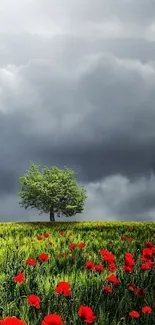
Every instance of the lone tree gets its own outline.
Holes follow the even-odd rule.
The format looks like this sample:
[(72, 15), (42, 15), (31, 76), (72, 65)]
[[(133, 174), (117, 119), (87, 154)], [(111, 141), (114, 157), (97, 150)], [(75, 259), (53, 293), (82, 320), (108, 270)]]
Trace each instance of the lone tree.
[(40, 211), (39, 215), (43, 213), (50, 213), (50, 221), (55, 221), (55, 213), (58, 217), (63, 216), (70, 217), (74, 215), (83, 211), (84, 207), (84, 200), (87, 198), (86, 191), (83, 187), (79, 188), (76, 179), (73, 178), (75, 172), (71, 169), (66, 168), (62, 170), (54, 166), (55, 167), (50, 168), (44, 167), (40, 173), (38, 169), (41, 165), (36, 165), (29, 161), (30, 165), (30, 169), (26, 171), (26, 173), (24, 176), (20, 177), (19, 182), (22, 186), (22, 191), (16, 194), (20, 196), (22, 200), (19, 204), (26, 209), (30, 208), (36, 208)]

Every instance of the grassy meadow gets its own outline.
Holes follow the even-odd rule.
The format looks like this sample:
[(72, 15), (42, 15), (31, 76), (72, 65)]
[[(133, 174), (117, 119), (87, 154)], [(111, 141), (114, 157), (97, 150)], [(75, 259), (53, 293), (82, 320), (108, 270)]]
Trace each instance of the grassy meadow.
[(0, 325), (80, 325), (84, 324), (103, 325), (151, 325), (155, 324), (155, 222), (57, 222), (53, 223), (47, 222), (36, 222), (34, 223), (0, 223)]

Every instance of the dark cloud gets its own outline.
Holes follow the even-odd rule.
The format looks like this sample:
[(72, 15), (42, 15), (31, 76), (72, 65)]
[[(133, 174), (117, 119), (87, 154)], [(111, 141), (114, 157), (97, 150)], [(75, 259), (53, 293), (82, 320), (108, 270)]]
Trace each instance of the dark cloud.
[[(155, 113), (153, 105), (154, 101), (154, 78), (154, 72), (153, 68), (136, 63), (132, 66), (132, 62), (120, 61), (103, 55), (97, 60), (91, 58), (86, 71), (76, 76), (76, 69), (72, 75), (69, 69), (69, 77), (66, 70), (62, 78), (54, 69), (51, 75), (52, 65), (34, 62), (20, 69), (20, 73), (17, 79), (24, 81), (19, 88), (19, 96), (10, 92), (7, 96), (7, 102), (12, 102), (12, 113), (3, 116), (3, 126), (1, 130), (2, 137), (5, 137), (5, 155), (11, 155), (11, 159), (17, 161), (17, 156), (25, 161), (25, 155), (38, 160), (43, 158), (46, 164), (67, 164), (79, 166), (84, 180), (95, 181), (105, 176), (120, 173), (129, 177), (146, 174), (154, 169), (154, 129)], [(20, 107), (23, 95), (22, 87), (26, 84), (25, 97), (30, 98), (32, 92), (34, 104), (28, 99), (23, 105), (27, 104), (27, 110), (21, 112)], [(12, 143), (11, 150), (6, 148)], [(17, 108), (18, 116), (14, 115)], [(12, 152), (16, 152), (15, 157)]]
[(16, 195), (20, 188), (18, 183), (19, 177), (29, 168), (28, 159), (39, 165), (51, 167), (55, 165), (61, 168), (65, 166), (72, 168), (78, 173), (77, 178), (80, 183), (85, 185), (88, 191), (88, 198), (85, 209), (82, 215), (78, 215), (71, 220), (141, 220), (154, 219), (154, 197), (155, 141), (154, 127), (155, 123), (154, 95), (155, 83), (155, 66), (154, 61), (155, 47), (154, 43), (149, 41), (149, 36), (153, 38), (155, 34), (153, 24), (153, 11), (155, 3), (149, 2), (147, 7), (145, 1), (107, 1), (98, 1), (98, 5), (93, 5), (85, 1), (76, 1), (70, 2), (52, 1), (48, 2), (39, 1), (30, 8), (25, 2), (23, 8), (16, 0), (21, 17), (15, 21), (11, 9), (8, 14), (12, 25), (12, 31), (7, 24), (6, 11), (7, 1), (3, 3), (0, 24), (1, 33), (0, 38), (0, 121), (0, 203), (2, 207), (0, 220), (4, 221), (15, 220), (50, 220), (48, 215), (39, 216), (37, 211), (21, 209), (18, 204), (19, 200)]

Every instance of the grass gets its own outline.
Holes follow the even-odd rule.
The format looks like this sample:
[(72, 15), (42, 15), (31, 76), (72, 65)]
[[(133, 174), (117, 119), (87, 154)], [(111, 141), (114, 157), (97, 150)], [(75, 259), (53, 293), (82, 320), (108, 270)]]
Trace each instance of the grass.
[[(151, 325), (155, 324), (155, 247), (155, 223), (151, 222), (62, 222), (51, 223), (45, 222), (37, 222), (33, 223), (0, 223), (0, 325), (73, 325), (91, 324), (98, 325), (127, 325), (134, 324), (141, 325), (146, 324)], [(6, 318), (15, 316), (12, 321)], [(45, 316), (51, 314), (50, 318)]]

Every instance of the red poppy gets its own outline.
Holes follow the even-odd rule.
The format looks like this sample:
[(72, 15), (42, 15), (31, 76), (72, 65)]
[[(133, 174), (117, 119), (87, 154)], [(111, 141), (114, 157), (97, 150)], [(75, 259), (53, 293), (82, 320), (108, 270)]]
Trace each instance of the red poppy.
[(132, 239), (131, 237), (127, 239), (128, 242), (132, 242), (133, 241), (133, 237)]
[(35, 259), (29, 257), (28, 259), (27, 257), (26, 264), (31, 265), (36, 265), (37, 263)]
[(38, 296), (31, 294), (33, 295), (29, 295), (28, 300), (28, 301), (30, 305), (35, 307), (36, 309), (40, 309), (40, 298)]
[(43, 237), (41, 236), (37, 236), (37, 240), (39, 240), (39, 241), (43, 239)]
[(62, 317), (56, 314), (49, 314), (45, 316), (43, 321), (42, 321), (41, 325), (64, 325), (64, 323), (62, 321)]
[(60, 231), (59, 234), (62, 236), (64, 233), (64, 231)]
[(42, 253), (44, 254), (42, 254), (37, 258), (41, 261), (47, 261), (49, 258), (48, 254)]
[(105, 286), (102, 288), (102, 292), (103, 291), (107, 293), (112, 293), (112, 290), (110, 286)]
[(137, 286), (133, 283), (130, 283), (128, 286), (128, 287), (130, 291), (134, 291), (136, 287)]
[(145, 296), (145, 290), (142, 288), (137, 288), (135, 292), (135, 295), (138, 296)]
[(48, 233), (44, 233), (44, 237), (47, 238), (50, 236)]
[(152, 250), (149, 248), (144, 248), (142, 252), (142, 254), (144, 257), (149, 259), (152, 258)]
[(146, 248), (151, 248), (149, 249), (153, 248), (153, 242), (152, 241), (148, 241), (147, 243), (146, 241), (146, 246), (145, 244)]
[(128, 266), (134, 266), (135, 264), (133, 260), (133, 255), (130, 253), (126, 253), (124, 257), (125, 261), (125, 265)]
[(129, 316), (132, 318), (139, 318), (140, 316), (140, 314), (138, 312), (133, 310), (134, 311), (129, 312)]
[(95, 270), (99, 272), (103, 272), (104, 271), (104, 267), (101, 265), (95, 265)]
[(93, 270), (95, 267), (94, 263), (91, 261), (86, 261), (85, 266), (86, 270), (87, 269)]
[(127, 236), (122, 236), (121, 239), (123, 240), (127, 240)]
[(140, 267), (142, 271), (144, 271), (150, 269), (151, 267), (149, 263), (144, 263), (146, 264), (141, 264), (141, 267)]
[(5, 319), (1, 320), (0, 321), (0, 325), (26, 325), (26, 323), (22, 320), (19, 319), (14, 316), (10, 317), (6, 317)]
[(104, 249), (102, 249), (98, 252), (102, 255), (102, 260), (104, 261), (113, 262), (115, 260), (115, 256), (111, 253), (108, 251)]
[(123, 271), (126, 272), (133, 272), (134, 270), (135, 269), (131, 266), (123, 265), (125, 266), (122, 266)]
[(152, 313), (152, 308), (148, 306), (144, 306), (146, 307), (142, 307), (142, 312), (145, 313), (150, 313), (148, 314)]
[(113, 262), (109, 262), (109, 272), (115, 272), (116, 270), (116, 264)]
[(81, 243), (80, 243), (78, 247), (81, 249), (82, 248), (86, 246), (87, 245), (83, 242)]
[(24, 276), (24, 272), (22, 272), (20, 273), (12, 279), (14, 279), (14, 282), (25, 282)]
[(72, 250), (75, 249), (77, 245), (74, 243), (73, 243), (68, 247)]
[(52, 245), (52, 242), (49, 242), (49, 245)]
[(62, 281), (61, 283), (60, 281), (55, 289), (56, 294), (57, 293), (61, 293), (60, 294), (62, 293), (66, 296), (70, 296), (71, 294), (70, 288), (70, 284), (68, 282)]
[(112, 276), (108, 276), (107, 279), (108, 281), (112, 283), (117, 285), (118, 284), (120, 283), (116, 276), (114, 275), (110, 275)]
[(81, 305), (79, 309), (78, 314), (84, 321), (84, 322), (88, 323), (92, 323), (96, 318), (97, 317), (93, 315), (93, 312), (91, 308), (86, 306)]

